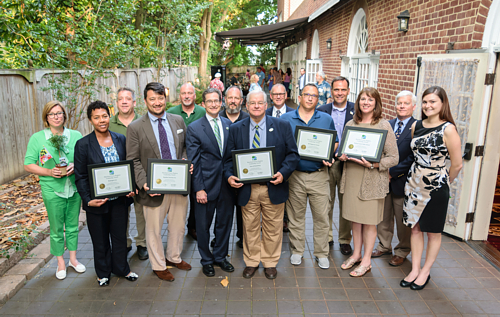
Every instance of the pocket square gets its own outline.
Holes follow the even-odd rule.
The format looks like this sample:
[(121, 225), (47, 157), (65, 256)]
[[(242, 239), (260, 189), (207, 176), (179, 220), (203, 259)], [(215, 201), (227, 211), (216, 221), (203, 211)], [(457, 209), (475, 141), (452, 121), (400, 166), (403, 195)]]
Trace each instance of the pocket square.
[(183, 129), (178, 129), (177, 132), (177, 134), (179, 134), (183, 132)]

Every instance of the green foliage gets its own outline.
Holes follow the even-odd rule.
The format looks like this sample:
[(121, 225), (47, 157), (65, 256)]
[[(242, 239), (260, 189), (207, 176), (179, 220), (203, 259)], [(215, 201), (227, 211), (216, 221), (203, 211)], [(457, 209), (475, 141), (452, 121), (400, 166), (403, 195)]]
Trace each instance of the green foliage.
[(13, 244), (8, 248), (4, 248), (0, 250), (0, 258), (10, 258), (9, 251), (13, 250), (17, 252), (22, 250), (26, 255), (34, 243), (34, 239), (31, 233), (37, 233), (36, 229), (36, 225), (33, 224), (29, 227), (24, 227), (19, 224), (17, 226), (8, 230), (10, 232), (16, 232), (17, 237), (13, 239), (12, 237), (7, 240)]
[(67, 141), (67, 137), (65, 135), (53, 134), (48, 140), (52, 147), (54, 147), (56, 150), (61, 151), (63, 150)]

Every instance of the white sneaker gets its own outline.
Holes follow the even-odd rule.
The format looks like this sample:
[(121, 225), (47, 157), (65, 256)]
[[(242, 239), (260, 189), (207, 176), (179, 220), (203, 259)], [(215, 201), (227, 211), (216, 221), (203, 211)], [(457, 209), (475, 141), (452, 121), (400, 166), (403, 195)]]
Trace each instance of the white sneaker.
[(62, 280), (66, 278), (67, 273), (66, 270), (68, 269), (60, 270), (62, 271), (58, 271), (57, 272), (58, 268), (56, 268), (56, 273), (55, 275), (57, 279)]
[(328, 269), (329, 267), (329, 262), (328, 258), (320, 258), (316, 257), (316, 261), (317, 261), (319, 267), (323, 269)]
[(292, 254), (290, 258), (290, 261), (292, 265), (300, 265), (301, 263), (302, 255), (298, 254)]
[(82, 264), (78, 262), (78, 263), (75, 267), (71, 262), (70, 260), (68, 263), (68, 267), (72, 267), (77, 273), (84, 273), (86, 271), (86, 267)]

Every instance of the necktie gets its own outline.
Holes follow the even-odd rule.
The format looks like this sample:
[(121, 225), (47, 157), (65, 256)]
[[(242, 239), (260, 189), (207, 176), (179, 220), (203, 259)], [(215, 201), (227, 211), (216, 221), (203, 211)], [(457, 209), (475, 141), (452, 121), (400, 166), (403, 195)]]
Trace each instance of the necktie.
[(217, 141), (221, 155), (222, 155), (222, 144), (220, 132), (218, 123), (216, 118), (213, 119), (214, 125), (214, 133), (217, 140)]
[(280, 110), (277, 110), (276, 115), (277, 118), (280, 118), (281, 112), (280, 114)]
[(254, 138), (252, 144), (252, 148), (259, 148), (260, 146), (260, 140), (259, 127), (257, 124), (255, 128), (255, 133)]
[(168, 160), (172, 159), (170, 151), (169, 143), (168, 141), (167, 134), (164, 127), (162, 123), (163, 118), (159, 118), (158, 121), (159, 121), (158, 128), (160, 141), (161, 153), (162, 159), (166, 159)]
[(397, 140), (398, 140), (402, 132), (402, 129), (403, 123), (404, 122), (400, 121), (398, 123), (398, 129), (396, 131), (395, 135)]

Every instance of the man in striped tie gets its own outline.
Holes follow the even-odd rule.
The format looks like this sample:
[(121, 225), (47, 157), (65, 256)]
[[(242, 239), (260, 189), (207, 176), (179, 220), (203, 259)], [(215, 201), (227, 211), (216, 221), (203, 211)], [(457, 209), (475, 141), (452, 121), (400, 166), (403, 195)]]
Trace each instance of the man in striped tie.
[[(276, 266), (281, 255), (282, 237), (282, 225), (285, 202), (288, 198), (288, 178), (295, 169), (299, 159), (297, 148), (290, 125), (286, 121), (269, 116), (264, 113), (267, 108), (266, 95), (263, 91), (252, 91), (247, 96), (247, 107), (250, 117), (230, 126), (224, 162), (224, 167), (226, 178), (231, 186), (238, 189), (237, 204), (242, 206), (243, 230), (243, 251), (246, 267), (243, 272), (243, 278), (252, 278), (262, 261), (265, 276), (270, 279), (276, 278), (277, 272)], [(276, 171), (272, 181), (253, 184), (242, 184), (234, 174), (232, 155), (231, 150), (252, 149), (275, 146)]]
[[(194, 167), (192, 181), (193, 192), (197, 194), (194, 205), (198, 248), (201, 256), (201, 262), (204, 274), (209, 277), (215, 275), (214, 265), (219, 266), (224, 272), (233, 272), (234, 268), (227, 259), (229, 241), (233, 219), (233, 191), (223, 175), (223, 159), (229, 133), (229, 127), (232, 123), (230, 120), (219, 116), (222, 100), (221, 92), (214, 88), (209, 88), (202, 93), (202, 105), (206, 110), (206, 115), (190, 124), (187, 129), (186, 144), (188, 158), (192, 161)], [(210, 234), (209, 230), (213, 220), (215, 209), (216, 211), (215, 244), (212, 253), (209, 248)]]

